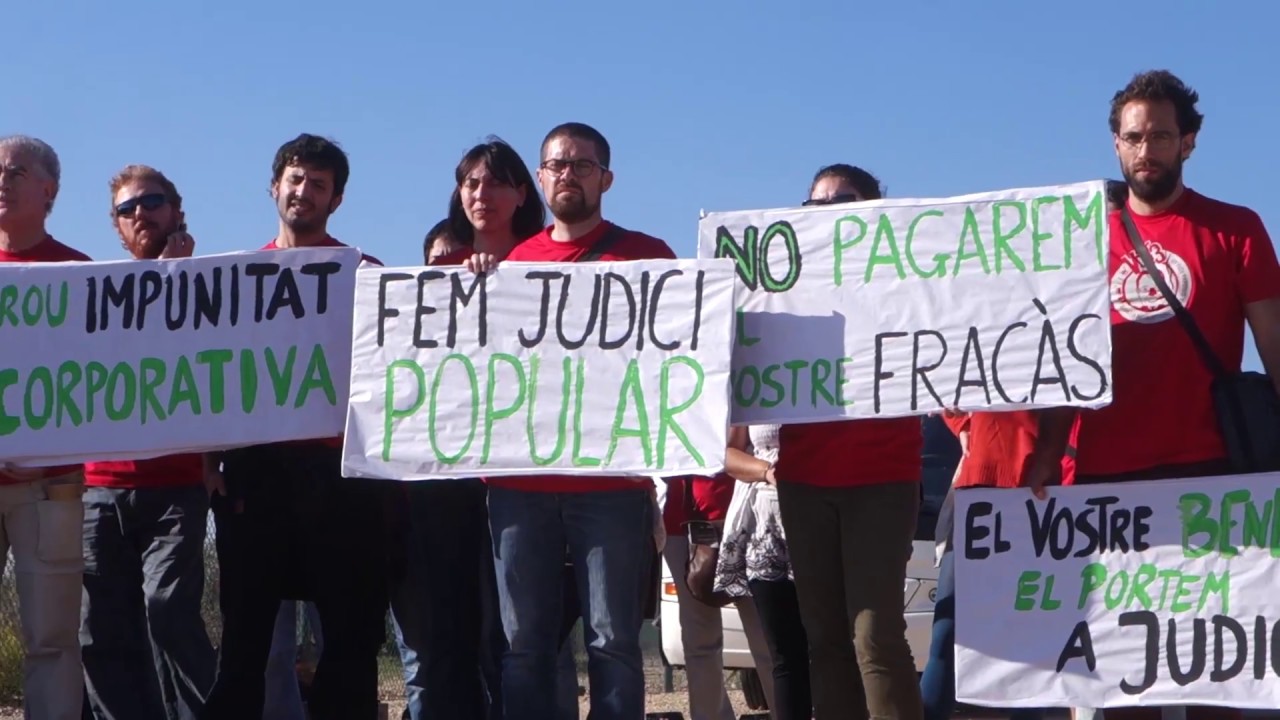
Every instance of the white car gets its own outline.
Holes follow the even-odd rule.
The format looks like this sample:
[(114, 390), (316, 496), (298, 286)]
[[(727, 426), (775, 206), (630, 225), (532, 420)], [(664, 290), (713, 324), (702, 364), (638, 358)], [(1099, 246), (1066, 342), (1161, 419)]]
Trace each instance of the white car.
[[(928, 659), (932, 632), (933, 612), (937, 591), (938, 569), (934, 566), (935, 552), (934, 532), (939, 509), (950, 485), (955, 466), (954, 460), (926, 464), (922, 481), (923, 499), (903, 590), (904, 612), (907, 628), (906, 632), (918, 673), (923, 671)], [(723, 658), (725, 669), (739, 669), (747, 704), (753, 709), (763, 709), (766, 705), (758, 679), (754, 672), (754, 664), (736, 608), (731, 605), (722, 609), (724, 641)], [(664, 561), (662, 567), (659, 624), (663, 658), (667, 665), (681, 668), (685, 663), (676, 592), (670, 569)], [(954, 440), (949, 431), (941, 427), (941, 434), (925, 434), (928, 441), (945, 443)], [(938, 455), (958, 457), (958, 444), (953, 448), (942, 448)]]

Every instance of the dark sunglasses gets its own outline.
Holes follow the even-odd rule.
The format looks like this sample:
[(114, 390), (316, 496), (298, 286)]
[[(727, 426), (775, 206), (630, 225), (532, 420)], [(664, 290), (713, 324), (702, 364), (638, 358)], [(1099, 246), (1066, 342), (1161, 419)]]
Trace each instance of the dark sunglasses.
[(153, 211), (161, 207), (167, 203), (167, 197), (162, 193), (153, 193), (132, 198), (121, 203), (115, 207), (115, 214), (118, 216), (132, 216), (135, 212), (136, 208), (140, 206), (149, 211)]
[(803, 202), (801, 206), (816, 206), (856, 202), (860, 202), (861, 200), (856, 193), (847, 193), (833, 196), (829, 198), (810, 199)]

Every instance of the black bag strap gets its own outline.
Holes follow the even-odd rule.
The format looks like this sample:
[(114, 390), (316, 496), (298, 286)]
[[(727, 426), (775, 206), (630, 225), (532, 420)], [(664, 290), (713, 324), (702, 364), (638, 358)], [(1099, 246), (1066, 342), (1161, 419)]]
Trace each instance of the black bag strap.
[(599, 260), (604, 254), (625, 236), (626, 231), (620, 227), (612, 223), (608, 223), (606, 228), (601, 238), (585, 253), (576, 260), (576, 262), (591, 262)]
[(1141, 238), (1126, 203), (1120, 209), (1122, 220), (1131, 245), (1136, 252), (1145, 270), (1152, 279), (1195, 346), (1204, 363), (1216, 379), (1225, 379), (1228, 374), (1189, 312), (1181, 303), (1168, 285)]

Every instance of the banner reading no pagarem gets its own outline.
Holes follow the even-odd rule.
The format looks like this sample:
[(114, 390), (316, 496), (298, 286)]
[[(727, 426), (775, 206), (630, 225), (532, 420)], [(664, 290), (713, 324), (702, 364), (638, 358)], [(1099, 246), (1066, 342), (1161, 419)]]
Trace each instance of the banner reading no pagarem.
[(917, 415), (948, 407), (976, 410), (1057, 406), (1100, 407), (1111, 402), (1109, 298), (1105, 263), (1109, 237), (1102, 181), (1063, 186), (1021, 189), (940, 199), (894, 199), (838, 205), (707, 214), (699, 223), (699, 257), (732, 258), (743, 286), (733, 358), (733, 422), (737, 424), (792, 422)]
[(349, 370), (352, 290), (361, 252), (343, 247), (226, 254), (177, 260), (0, 265), (0, 458), (31, 465), (134, 458), (268, 442), (337, 436), (341, 431)]
[(642, 475), (713, 474), (722, 468), (725, 448), (734, 280), (732, 264), (726, 261), (666, 260), (569, 264), (507, 263), (480, 277), (460, 267), (367, 269), (357, 273), (353, 364), (343, 471), (351, 476), (404, 479), (541, 474)]

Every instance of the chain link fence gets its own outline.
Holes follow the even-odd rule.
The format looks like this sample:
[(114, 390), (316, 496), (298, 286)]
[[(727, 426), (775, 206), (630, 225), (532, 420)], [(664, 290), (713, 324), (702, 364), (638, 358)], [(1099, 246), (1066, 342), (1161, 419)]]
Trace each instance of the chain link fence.
[[(21, 702), (24, 648), (19, 621), (18, 598), (12, 556), (6, 556), (3, 578), (0, 582), (0, 704), (9, 705)], [(659, 630), (647, 622), (642, 636), (648, 692), (681, 691), (685, 688), (682, 670), (670, 672), (661, 658)], [(206, 580), (201, 610), (209, 635), (216, 645), (220, 641), (222, 627), (218, 603), (219, 571), (214, 542), (215, 526), (210, 514), (205, 551)], [(379, 654), (379, 681), (381, 697), (390, 704), (403, 703), (404, 689), (402, 665), (389, 612), (386, 622), (386, 640)], [(298, 674), (304, 684), (308, 681), (317, 658), (306, 612), (298, 612)], [(580, 624), (569, 641), (573, 644), (581, 684), (586, 686), (586, 659)]]

